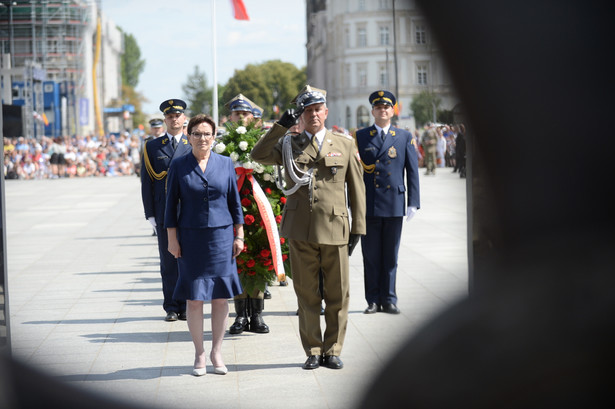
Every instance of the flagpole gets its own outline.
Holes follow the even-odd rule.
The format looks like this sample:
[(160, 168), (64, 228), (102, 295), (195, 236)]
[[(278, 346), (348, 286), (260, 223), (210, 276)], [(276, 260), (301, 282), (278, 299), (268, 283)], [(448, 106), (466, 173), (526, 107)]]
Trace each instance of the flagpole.
[(213, 81), (212, 114), (213, 119), (217, 128), (218, 124), (218, 93), (217, 80), (216, 43), (216, 21), (215, 4), (215, 0), (210, 0), (212, 5), (212, 41)]

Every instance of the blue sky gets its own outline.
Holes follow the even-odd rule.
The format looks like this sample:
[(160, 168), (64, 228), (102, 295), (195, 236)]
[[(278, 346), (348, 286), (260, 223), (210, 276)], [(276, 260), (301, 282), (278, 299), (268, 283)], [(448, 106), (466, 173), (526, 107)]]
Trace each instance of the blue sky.
[[(159, 105), (164, 99), (184, 97), (181, 88), (196, 65), (206, 73), (208, 84), (213, 85), (211, 0), (101, 0), (102, 12), (126, 32), (135, 36), (146, 64), (137, 88), (149, 101), (144, 106), (145, 114), (157, 114)], [(248, 64), (255, 64), (277, 59), (292, 63), (300, 68), (306, 65), (306, 40), (305, 0), (243, 0), (251, 21), (240, 21), (233, 18), (231, 0), (216, 0), (217, 74), (218, 83), (225, 84), (236, 69), (241, 70)]]

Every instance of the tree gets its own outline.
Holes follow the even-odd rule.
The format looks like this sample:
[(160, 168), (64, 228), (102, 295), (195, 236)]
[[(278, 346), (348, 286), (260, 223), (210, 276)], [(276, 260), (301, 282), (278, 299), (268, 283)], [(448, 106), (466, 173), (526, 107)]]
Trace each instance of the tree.
[(211, 115), (212, 111), (212, 104), (213, 92), (212, 88), (207, 86), (207, 82), (205, 73), (201, 71), (198, 66), (194, 66), (194, 71), (188, 78), (185, 84), (182, 85), (182, 89), (186, 97), (188, 108), (192, 115), (200, 113), (205, 113)]
[(141, 54), (140, 49), (135, 38), (132, 34), (123, 33), (124, 43), (124, 52), (121, 58), (121, 72), (122, 84), (127, 85), (135, 89), (139, 81), (139, 77), (145, 66), (145, 60), (140, 60)]
[(424, 91), (414, 98), (410, 105), (415, 117), (415, 119), (417, 126), (421, 126), (428, 122), (433, 122), (437, 113), (437, 110), (441, 103), (441, 99), (437, 95), (432, 92)]
[[(263, 118), (273, 119), (278, 117), (283, 111), (291, 106), (290, 102), (303, 87), (306, 81), (306, 68), (299, 69), (291, 63), (283, 62), (279, 60), (271, 60), (257, 65), (249, 64), (242, 70), (237, 70), (224, 87), (220, 106), (222, 106), (236, 95), (241, 93), (265, 110)], [(277, 113), (273, 109), (277, 106)]]

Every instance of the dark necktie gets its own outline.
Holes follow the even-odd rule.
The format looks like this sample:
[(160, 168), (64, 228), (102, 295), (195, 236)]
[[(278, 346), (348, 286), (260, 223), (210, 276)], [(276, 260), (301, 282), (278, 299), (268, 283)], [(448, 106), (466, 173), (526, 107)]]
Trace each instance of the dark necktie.
[(177, 141), (175, 137), (172, 137), (172, 146), (174, 150), (176, 149), (177, 145)]
[(312, 138), (312, 142), (311, 142), (317, 152), (319, 152), (320, 148), (319, 147), (318, 141), (315, 135), (313, 135)]
[(382, 137), (383, 142), (386, 136), (386, 133), (385, 135), (384, 130), (381, 130), (380, 135), (381, 139)]

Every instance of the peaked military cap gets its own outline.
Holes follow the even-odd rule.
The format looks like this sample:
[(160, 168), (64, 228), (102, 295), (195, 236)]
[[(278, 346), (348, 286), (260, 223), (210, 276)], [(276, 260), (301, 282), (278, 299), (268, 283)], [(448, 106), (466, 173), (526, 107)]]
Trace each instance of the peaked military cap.
[(306, 85), (299, 93), (290, 103), (295, 103), (298, 108), (304, 108), (310, 105), (321, 103), (326, 103), (326, 90), (320, 89)]
[(157, 127), (162, 127), (163, 125), (163, 120), (158, 118), (154, 118), (149, 121), (150, 127), (154, 128)]
[(262, 118), (262, 117), (264, 110), (260, 107), (256, 105), (254, 105), (252, 109), (252, 113), (255, 118)]
[(187, 106), (185, 102), (179, 99), (170, 99), (161, 103), (160, 107), (160, 111), (164, 114), (177, 113), (184, 113)]
[(253, 104), (249, 99), (240, 93), (230, 100), (225, 105), (229, 110), (230, 112), (241, 111), (245, 111), (252, 112)]
[(386, 105), (395, 106), (396, 102), (396, 99), (393, 93), (383, 90), (373, 92), (369, 97), (369, 100), (372, 106), (385, 104)]

